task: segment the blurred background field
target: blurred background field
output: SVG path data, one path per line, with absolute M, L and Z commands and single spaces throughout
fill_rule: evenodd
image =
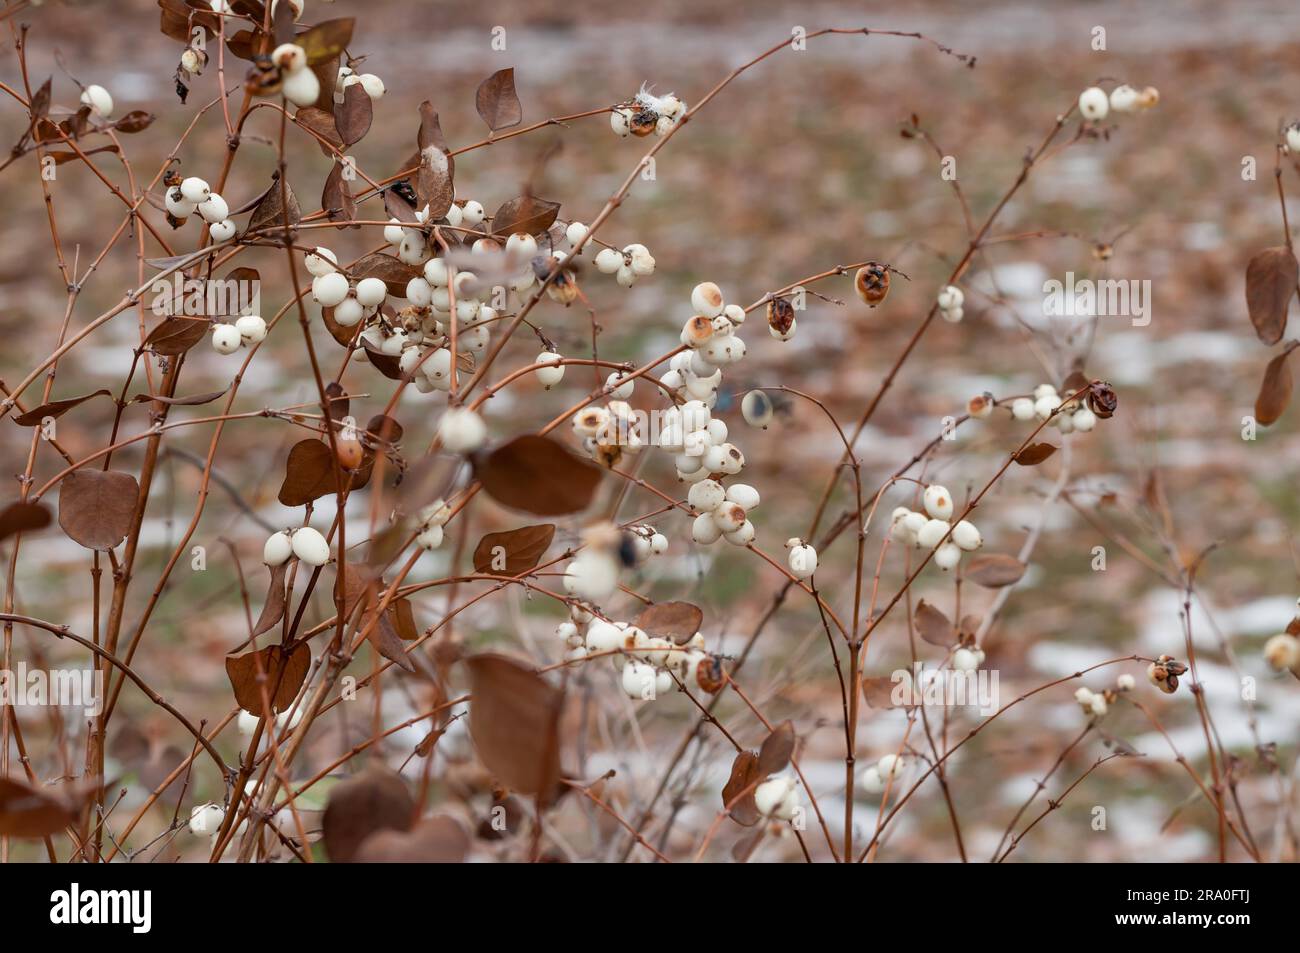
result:
M 648 82 L 693 104 L 728 71 L 802 25 L 914 30 L 979 61 L 971 70 L 927 44 L 890 37 L 826 37 L 775 56 L 737 81 L 671 142 L 601 235 L 614 243 L 644 242 L 659 261 L 657 274 L 626 292 L 594 273 L 583 282 L 602 326 L 601 357 L 640 361 L 673 347 L 695 283 L 710 279 L 740 303 L 837 264 L 877 258 L 904 271 L 883 308 L 862 308 L 846 277 L 814 286 L 843 304 L 812 298 L 791 344 L 771 340 L 757 314 L 744 329 L 751 357 L 728 376 L 728 390 L 782 384 L 819 394 L 845 424 L 856 420 L 966 244 L 961 211 L 930 147 L 898 133 L 913 114 L 948 156 L 979 222 L 1017 176 L 1022 160 L 1084 87 L 1102 80 L 1160 88 L 1159 108 L 1117 121 L 1108 140 L 1081 140 L 1036 170 L 992 233 L 1071 232 L 993 246 L 969 274 L 965 322 L 931 327 L 859 443 L 870 487 L 919 450 L 974 393 L 1019 394 L 1069 371 L 1068 329 L 1041 316 L 1043 280 L 1099 274 L 1094 244 L 1115 241 L 1105 275 L 1151 281 L 1151 325 L 1103 317 L 1085 369 L 1118 389 L 1121 410 L 1089 435 L 1070 437 L 1071 486 L 1089 512 L 1099 490 L 1136 498 L 1158 470 L 1183 559 L 1219 543 L 1201 571 L 1193 622 L 1207 694 L 1223 744 L 1239 758 L 1240 796 L 1269 854 L 1280 781 L 1254 746 L 1276 742 L 1283 776 L 1296 759 L 1300 682 L 1268 673 L 1258 649 L 1295 614 L 1300 432 L 1295 408 L 1251 442 L 1240 436 L 1269 356 L 1246 320 L 1242 275 L 1253 252 L 1283 240 L 1272 162 L 1278 122 L 1300 117 L 1300 6 L 1284 0 L 1170 3 L 780 3 L 342 0 L 309 4 L 311 17 L 358 16 L 355 53 L 388 84 L 370 133 L 353 151 L 365 171 L 387 176 L 412 149 L 420 100 L 432 99 L 453 148 L 484 138 L 473 90 L 493 70 L 513 65 L 527 122 L 617 103 Z M 1030 567 L 985 644 L 1005 699 L 1117 654 L 1185 656 L 1178 594 L 1065 505 L 1052 505 Z M 215 486 L 194 541 L 209 549 L 206 572 L 175 572 L 139 655 L 139 670 L 194 719 L 219 720 L 232 704 L 221 662 L 246 629 L 230 541 L 257 597 L 264 530 L 301 518 L 274 499 L 294 429 L 264 419 L 229 426 L 216 470 L 257 512 L 254 519 Z M 1104 726 L 1145 755 L 1103 765 L 1012 856 L 1020 860 L 1196 860 L 1214 853 L 1214 818 L 1159 736 L 1131 707 L 1118 705 Z M 171 88 L 179 47 L 159 33 L 154 2 L 51 3 L 28 12 L 32 80 L 55 74 L 55 103 L 73 104 L 77 91 L 59 67 L 111 89 L 119 110 L 148 109 L 158 122 L 127 142 L 138 177 L 152 174 L 218 82 L 211 66 L 182 107 Z M 843 759 L 839 695 L 814 606 L 792 597 L 767 632 L 741 680 L 772 720 L 791 717 L 806 742 L 803 766 L 827 816 L 842 817 Z M 951 761 L 950 775 L 972 858 L 987 858 L 1015 809 L 1083 722 L 1067 683 L 1014 710 Z M 590 221 L 641 154 L 643 143 L 616 139 L 600 116 L 482 148 L 457 160 L 457 194 L 496 208 L 549 141 L 562 144 L 535 188 L 563 205 L 561 218 Z M 35 159 L 27 157 L 0 174 L 5 239 L 0 261 L 0 380 L 15 381 L 54 347 L 66 294 L 52 260 Z M 672 541 L 672 558 L 652 563 L 635 588 L 703 606 L 710 648 L 738 652 L 782 578 L 735 549 L 693 547 L 685 516 L 656 522 Z M 727 416 L 765 501 L 755 521 L 766 549 L 803 532 L 841 444 L 815 406 L 795 404 L 767 433 Z M 676 696 L 640 711 L 636 732 L 603 664 L 574 688 L 597 706 L 580 767 L 585 779 L 617 767 L 610 798 L 633 816 L 697 711 Z M 88 554 L 55 532 L 24 541 L 17 585 L 19 611 L 90 629 Z M 450 634 L 470 647 L 518 648 L 554 661 L 559 609 L 510 593 L 460 616 Z M 193 512 L 199 471 L 181 455 L 167 455 L 150 505 L 128 627 Z M 246 373 L 234 411 L 311 401 L 315 395 L 296 322 L 284 321 Z M 962 497 L 985 482 L 1025 432 L 1000 414 L 944 443 L 925 471 Z M 62 165 L 52 193 L 65 248 L 95 254 L 122 212 L 82 165 Z M 127 312 L 61 362 L 54 397 L 120 386 L 140 330 Z M 1011 472 L 980 509 L 987 548 L 1016 552 L 1061 461 Z M 128 689 L 122 701 L 134 736 L 114 767 L 129 790 L 122 812 L 140 802 L 164 749 L 188 742 L 149 701 Z M 953 859 L 947 811 L 932 784 L 897 822 L 880 860 Z M 496 437 L 536 428 L 591 385 L 575 367 L 551 394 L 529 381 L 493 399 L 487 413 Z M 710 737 L 670 848 L 685 853 L 712 820 L 731 754 L 724 740 Z M 252 124 L 227 193 L 233 207 L 261 192 L 273 165 L 277 124 L 267 110 Z M 1204 742 L 1189 692 L 1159 696 L 1132 663 L 1141 695 L 1192 762 L 1203 767 Z M 109 255 L 80 299 L 75 328 L 138 284 L 132 240 Z M 301 767 L 309 774 L 371 732 L 372 701 L 328 720 Z M 460 729 L 440 743 L 440 797 L 472 789 L 468 813 L 487 808 Z M 225 142 L 219 112 L 212 110 L 180 152 L 185 173 L 215 177 Z M 98 450 L 112 408 L 94 401 L 59 421 L 59 439 L 78 457 Z M 311 211 L 330 163 L 303 137 L 292 146 L 289 179 Z M 590 347 L 586 313 L 543 304 L 538 318 L 565 355 Z M 394 674 L 385 678 L 380 721 L 393 725 L 426 705 L 428 687 Z M 873 635 L 866 668 L 884 675 L 908 658 L 901 613 Z M 903 715 L 865 711 L 860 764 L 897 747 Z M 204 346 L 186 360 L 185 393 L 223 388 L 233 366 Z M 398 409 L 412 448 L 426 443 L 442 402 L 410 393 Z M 848 605 L 849 539 L 825 554 L 818 580 L 838 608 Z M 36 771 L 48 780 L 66 770 L 43 718 L 25 712 Z M 362 366 L 344 378 L 366 411 L 379 412 L 393 385 Z M 1151 533 L 1117 506 L 1095 511 L 1158 561 L 1168 560 Z M 266 249 L 243 257 L 262 269 L 264 310 L 283 304 L 280 254 Z M 4 420 L 0 473 L 22 472 L 29 434 Z M 16 656 L 81 661 L 69 648 L 19 631 Z M 929 569 L 915 592 L 954 615 L 952 580 Z M 1093 738 L 1069 758 L 1050 791 L 1079 775 L 1104 749 Z M 478 511 L 468 537 L 520 524 L 520 518 L 488 505 Z M 173 432 L 167 444 L 204 456 L 211 430 L 200 426 Z M 200 765 L 185 805 L 222 797 L 218 779 Z M 396 767 L 426 730 L 397 732 L 379 750 Z M 0 110 L 0 141 L 17 141 L 26 122 L 10 100 Z M 734 699 L 719 711 L 752 744 L 762 737 Z M 203 858 L 205 844 L 183 832 L 158 856 Z M 1257 703 L 1246 705 L 1222 638 L 1257 685 Z M 447 606 L 441 594 L 416 601 L 420 625 L 433 625 Z M 772 838 L 755 859 L 798 859 L 793 841 Z M 532 360 L 537 340 L 523 336 L 502 355 L 510 366 Z M 418 579 L 447 572 L 450 547 L 421 560 Z M 992 595 L 963 585 L 961 611 L 980 613 Z M 1300 220 L 1300 177 L 1287 168 L 1290 221 Z M 328 243 L 347 254 L 378 242 L 371 232 Z M 622 517 L 656 508 L 655 498 L 633 491 Z M 46 448 L 35 470 L 39 484 L 62 465 Z M 8 39 L 0 79 L 21 84 Z M 147 409 L 126 412 L 125 434 L 148 427 Z M 665 486 L 672 469 L 660 459 L 642 473 Z M 720 859 L 741 833 L 729 823 L 714 849 Z M 900 561 L 890 558 L 881 592 L 903 579 Z M 1091 830 L 1092 806 L 1108 807 L 1108 831 Z M 334 361 L 340 353 L 317 323 L 317 346 Z M 490 50 L 492 27 L 506 27 L 507 51 Z M 508 854 L 509 843 L 483 842 L 478 857 Z M 1120 669 L 1105 669 L 1083 683 L 1106 688 Z M 589 829 L 564 830 L 582 857 Z M 122 167 L 109 155 L 97 165 L 120 183 Z M 1106 27 L 1107 51 L 1089 48 L 1096 25 Z M 1091 569 L 1096 545 L 1108 546 L 1106 571 Z M 864 796 L 858 817 L 869 833 L 875 810 Z M 843 484 L 828 512 L 837 516 L 850 501 Z M 975 723 L 955 714 L 950 740 Z M 1257 159 L 1258 177 L 1243 181 L 1245 158 Z M 234 734 L 218 746 L 234 761 Z

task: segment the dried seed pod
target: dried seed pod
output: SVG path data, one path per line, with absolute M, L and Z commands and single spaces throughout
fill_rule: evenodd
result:
M 1105 382 L 1096 382 L 1089 388 L 1086 399 L 1089 408 L 1099 419 L 1106 419 L 1111 418 L 1117 408 L 1118 400 L 1117 394 L 1111 385 Z
M 646 108 L 634 110 L 628 120 L 628 128 L 631 133 L 639 137 L 646 137 L 655 131 L 660 117 L 654 110 Z
M 700 662 L 696 670 L 696 681 L 699 687 L 707 693 L 713 694 L 720 690 L 725 682 L 725 678 L 721 661 L 718 657 L 710 655 Z
M 890 286 L 890 273 L 887 267 L 875 262 L 871 262 L 858 270 L 855 277 L 855 290 L 861 300 L 869 306 L 873 308 L 884 302 L 889 292 Z
M 767 305 L 766 314 L 769 327 L 775 332 L 783 335 L 789 332 L 795 321 L 795 312 L 793 307 L 787 299 L 781 298 L 772 298 Z
M 979 419 L 987 418 L 991 414 L 995 404 L 995 399 L 993 394 L 987 391 L 971 398 L 968 402 L 968 412 L 972 418 Z

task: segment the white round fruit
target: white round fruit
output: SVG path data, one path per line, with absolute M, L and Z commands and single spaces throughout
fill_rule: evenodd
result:
M 322 566 L 329 561 L 330 549 L 328 542 L 320 532 L 311 527 L 302 527 L 294 531 L 292 538 L 292 545 L 293 553 L 305 564 L 313 566 Z

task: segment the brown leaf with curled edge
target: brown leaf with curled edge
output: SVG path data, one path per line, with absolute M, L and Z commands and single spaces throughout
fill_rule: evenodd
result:
M 345 87 L 343 103 L 335 103 L 334 116 L 337 130 L 345 146 L 351 146 L 360 141 L 370 129 L 373 119 L 373 111 L 372 100 L 360 82 Z
M 386 767 L 371 766 L 360 774 L 338 784 L 331 789 L 322 820 L 322 834 L 327 855 L 333 863 L 352 863 L 364 842 L 378 831 L 407 831 L 411 829 L 418 807 L 400 776 Z
M 291 648 L 276 645 L 238 656 L 226 656 L 225 667 L 236 701 L 242 709 L 259 715 L 263 712 L 262 689 L 264 684 L 273 712 L 279 713 L 289 709 L 306 679 L 311 663 L 311 651 L 307 642 L 300 642 Z M 266 681 L 259 680 L 259 660 Z
M 12 535 L 39 530 L 49 525 L 52 518 L 50 510 L 44 504 L 22 501 L 15 501 L 0 511 L 0 541 Z
M 254 209 L 245 233 L 254 233 L 268 228 L 282 230 L 286 228 L 293 229 L 301 219 L 302 213 L 294 192 L 286 181 L 280 186 L 278 172 L 273 176 L 276 181 Z M 279 236 L 270 235 L 263 237 L 272 238 Z
M 79 812 L 76 807 L 51 790 L 31 786 L 14 778 L 0 777 L 0 836 L 26 838 L 39 838 L 57 834 L 75 823 Z
M 289 563 L 288 561 L 270 568 L 271 577 L 265 602 L 261 613 L 251 632 L 251 637 L 256 637 L 266 632 L 280 622 L 284 616 L 287 602 L 286 583 L 287 570 Z
M 1023 576 L 1028 566 L 1014 557 L 1004 554 L 981 554 L 972 559 L 964 574 L 965 578 L 987 588 L 999 588 L 1014 584 Z
M 376 651 L 408 672 L 415 672 L 415 668 L 403 644 L 403 631 L 409 636 L 418 636 L 409 604 L 405 599 L 391 600 L 378 622 L 374 622 L 375 610 L 382 599 L 379 593 L 385 586 L 382 579 L 364 565 L 349 563 L 344 576 L 344 616 L 350 618 L 359 603 L 363 608 L 359 625 L 361 630 L 369 632 L 367 637 Z
M 115 143 L 91 149 L 82 149 L 79 153 L 75 151 L 58 151 L 50 150 L 45 153 L 54 159 L 56 165 L 61 165 L 78 160 L 85 156 L 89 156 L 101 153 L 119 153 L 119 148 Z
M 668 639 L 679 645 L 684 645 L 699 631 L 703 622 L 703 612 L 699 607 L 686 602 L 673 601 L 653 604 L 643 609 L 632 623 L 652 636 Z
M 759 748 L 757 767 L 760 776 L 767 777 L 783 771 L 790 762 L 794 751 L 796 739 L 793 723 L 787 720 L 774 727 Z
M 349 17 L 328 20 L 318 24 L 297 35 L 293 42 L 303 48 L 309 66 L 315 65 L 342 55 L 351 41 L 355 25 L 355 19 Z
M 559 721 L 565 696 L 535 672 L 510 658 L 495 654 L 479 654 L 463 660 L 469 674 L 471 696 L 469 719 L 469 733 L 482 763 L 505 787 L 520 793 L 537 795 L 539 800 L 552 797 L 561 777 Z
M 337 126 L 335 116 L 329 111 L 313 106 L 298 108 L 294 116 L 295 121 L 311 131 L 337 149 L 343 149 L 343 141 Z M 317 141 L 322 153 L 328 157 L 334 157 L 335 153 L 323 143 Z
M 731 819 L 744 826 L 752 826 L 760 820 L 761 816 L 758 810 L 754 795 L 754 789 L 764 778 L 759 769 L 759 758 L 753 751 L 741 750 L 735 757 L 728 780 L 724 786 L 721 795 L 724 808 L 728 808 Z
M 419 224 L 415 214 L 414 206 L 396 190 L 388 187 L 383 193 L 385 212 L 389 218 L 396 218 L 399 222 L 411 224 Z
M 358 260 L 349 270 L 349 275 L 357 281 L 367 277 L 377 277 L 385 282 L 389 294 L 398 297 L 404 297 L 407 283 L 414 277 L 422 273 L 420 268 L 406 264 L 394 256 L 382 253 L 371 253 Z
M 956 634 L 952 623 L 944 613 L 928 602 L 920 600 L 915 613 L 915 623 L 917 631 L 925 642 L 944 648 L 951 647 L 956 641 Z
M 120 471 L 103 471 L 83 468 L 70 473 L 60 482 L 59 505 L 59 522 L 65 533 L 87 549 L 110 550 L 122 541 L 130 530 L 139 493 L 139 486 L 134 476 Z
M 161 13 L 160 29 L 163 34 L 179 42 L 189 44 L 192 40 L 191 32 L 194 26 L 199 26 L 204 30 L 205 38 L 210 39 L 217 34 L 220 28 L 219 18 L 213 13 L 209 5 L 188 4 L 183 0 L 157 0 Z
M 356 204 L 350 188 L 343 174 L 345 166 L 341 163 L 336 161 L 327 178 L 323 189 L 321 205 L 331 221 L 338 222 L 353 222 L 356 217 Z M 359 84 L 355 84 L 352 88 L 358 88 Z
M 370 477 L 371 468 L 367 463 L 351 472 L 341 470 L 327 444 L 317 438 L 305 438 L 291 448 L 286 464 L 285 475 L 277 498 L 285 506 L 300 506 L 326 495 L 336 493 L 340 483 L 349 490 L 358 490 L 365 486 Z
M 490 496 L 503 505 L 542 516 L 557 516 L 578 512 L 588 507 L 604 472 L 591 462 L 578 457 L 551 438 L 526 434 L 506 443 L 475 463 L 475 475 Z
M 426 221 L 437 221 L 445 216 L 454 198 L 454 161 L 448 152 L 442 133 L 438 115 L 428 100 L 420 104 L 421 124 L 417 135 L 418 157 L 418 170 L 416 178 L 417 205 L 421 208 L 426 206 L 430 209 Z
M 357 863 L 424 864 L 454 864 L 464 862 L 470 848 L 470 836 L 460 822 L 448 815 L 437 815 L 420 821 L 411 831 L 382 830 L 370 835 L 358 848 L 353 859 Z
M 476 573 L 511 576 L 518 576 L 534 568 L 550 545 L 554 536 L 555 525 L 550 523 L 520 527 L 510 531 L 486 534 L 479 542 L 473 554 L 473 564 Z
M 1048 443 L 1038 442 L 1029 445 L 1018 451 L 1014 458 L 1016 463 L 1022 466 L 1035 466 L 1042 463 L 1054 454 L 1058 448 Z
M 334 308 L 321 308 L 322 320 L 334 340 L 342 346 L 349 347 L 357 337 L 365 328 L 365 321 L 359 321 L 354 325 L 345 327 L 337 323 L 334 317 Z
M 1245 290 L 1249 317 L 1260 340 L 1267 345 L 1276 344 L 1282 337 L 1286 328 L 1288 307 L 1300 276 L 1300 267 L 1291 249 L 1284 245 L 1265 249 L 1254 256 L 1249 263 L 1246 271 Z
M 145 345 L 156 354 L 167 356 L 175 356 L 185 353 L 203 339 L 212 325 L 208 320 L 200 318 L 192 318 L 176 316 L 167 318 L 154 327 L 146 338 Z
M 507 237 L 512 234 L 525 233 L 536 236 L 545 233 L 555 221 L 561 207 L 560 203 L 544 200 L 531 195 L 521 195 L 502 204 L 497 210 L 492 221 L 493 234 L 499 237 Z
M 14 417 L 14 422 L 21 426 L 34 426 L 39 425 L 47 418 L 56 419 L 75 407 L 87 401 L 97 397 L 112 394 L 108 389 L 101 389 L 92 393 L 73 398 L 67 398 L 48 402 L 31 409 L 20 415 Z
M 523 118 L 522 107 L 516 91 L 513 68 L 505 68 L 494 73 L 480 84 L 476 93 L 476 110 L 492 133 L 521 124 Z
M 151 113 L 141 110 L 136 110 L 128 113 L 113 124 L 114 129 L 125 134 L 134 134 L 145 130 L 153 123 L 156 117 Z
M 401 370 L 400 359 L 397 355 L 392 355 L 377 351 L 363 343 L 362 347 L 370 363 L 386 378 L 397 381 L 403 380 L 407 375 Z
M 1273 358 L 1267 366 L 1255 404 L 1255 416 L 1258 423 L 1267 426 L 1278 420 L 1289 404 L 1292 395 L 1293 385 L 1292 373 L 1287 363 L 1292 348 L 1290 348 Z
M 326 399 L 326 414 L 332 421 L 340 421 L 349 416 L 350 400 L 345 389 L 337 381 L 330 381 L 325 387 Z
M 874 677 L 862 677 L 861 682 L 861 688 L 864 699 L 869 707 L 880 710 L 900 707 L 895 703 L 894 692 L 898 683 L 890 676 L 876 676 Z

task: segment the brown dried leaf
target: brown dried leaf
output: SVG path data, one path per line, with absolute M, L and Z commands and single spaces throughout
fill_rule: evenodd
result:
M 409 831 L 418 808 L 400 776 L 386 768 L 372 766 L 360 775 L 341 782 L 332 788 L 322 820 L 322 835 L 328 857 L 333 863 L 347 863 L 355 860 L 360 848 L 366 840 L 379 831 Z
M 267 229 L 283 229 L 287 227 L 291 229 L 298 224 L 302 216 L 301 209 L 292 189 L 287 182 L 279 185 L 277 173 L 277 182 L 266 194 L 253 211 L 245 233 L 252 233 Z M 280 237 L 274 235 L 265 237 Z
M 773 728 L 759 749 L 757 767 L 760 776 L 765 777 L 779 773 L 789 764 L 794 751 L 796 739 L 794 727 L 791 721 L 787 720 Z
M 893 695 L 897 683 L 889 676 L 877 676 L 873 677 L 862 677 L 861 682 L 861 688 L 864 699 L 869 707 L 881 710 L 898 707 L 895 703 Z
M 1035 466 L 1045 461 L 1057 451 L 1058 447 L 1044 442 L 1039 442 L 1028 445 L 1015 454 L 1015 462 L 1022 466 Z
M 335 116 L 327 110 L 313 106 L 307 106 L 297 110 L 294 117 L 296 122 L 310 130 L 338 150 L 343 149 L 343 141 L 336 124 Z M 335 152 L 318 142 L 323 154 L 329 157 L 333 157 Z
M 326 180 L 322 193 L 321 206 L 331 221 L 352 222 L 356 217 L 356 204 L 350 187 L 344 177 L 344 164 L 336 162 Z
M 492 222 L 493 234 L 503 238 L 516 233 L 525 233 L 536 236 L 543 234 L 555 221 L 561 207 L 559 203 L 549 201 L 530 195 L 521 195 L 502 204 L 495 213 Z
M 59 499 L 59 522 L 65 533 L 76 542 L 89 549 L 108 550 L 119 544 L 130 530 L 139 492 L 139 486 L 134 476 L 120 471 L 105 471 L 82 468 L 69 474 L 61 481 Z
M 326 495 L 336 493 L 339 485 L 351 490 L 363 488 L 370 478 L 371 466 L 366 462 L 355 471 L 350 472 L 340 469 L 327 443 L 315 438 L 305 438 L 291 448 L 286 464 L 285 476 L 278 494 L 279 501 L 286 506 L 300 506 Z
M 14 422 L 21 426 L 38 426 L 47 418 L 57 419 L 70 410 L 84 402 L 99 396 L 110 395 L 110 391 L 106 389 L 101 389 L 92 393 L 77 397 L 51 401 L 33 408 L 22 414 L 14 417 Z
M 12 535 L 39 530 L 49 525 L 51 521 L 51 514 L 48 508 L 42 504 L 23 501 L 15 501 L 0 511 L 0 541 Z
M 956 635 L 952 623 L 944 613 L 931 604 L 923 600 L 918 604 L 915 614 L 915 623 L 917 631 L 923 640 L 930 644 L 945 648 L 951 647 L 956 641 Z
M 476 93 L 476 108 L 478 113 L 493 133 L 502 129 L 513 127 L 522 122 L 523 114 L 515 86 L 513 68 L 505 68 L 494 73 L 480 84 Z
M 668 639 L 680 645 L 686 644 L 700 629 L 703 622 L 703 612 L 699 607 L 686 602 L 674 601 L 655 604 L 648 606 L 640 612 L 633 624 L 652 636 Z
M 530 435 L 518 437 L 493 451 L 475 465 L 476 476 L 490 496 L 502 505 L 543 516 L 556 516 L 578 512 L 587 508 L 604 472 L 595 465 L 574 455 L 552 438 Z
M 349 147 L 360 141 L 370 129 L 373 118 L 372 100 L 359 82 L 345 88 L 343 103 L 335 103 L 334 114 L 337 131 L 344 144 Z
M 987 588 L 999 588 L 1014 584 L 1023 576 L 1028 566 L 1014 557 L 1006 554 L 990 554 L 978 555 L 972 559 L 964 574 L 965 578 Z
M 315 65 L 342 55 L 351 41 L 356 19 L 348 17 L 325 21 L 299 34 L 293 41 L 305 51 L 308 65 Z
M 223 396 L 229 388 L 218 391 L 180 397 L 169 397 L 161 395 L 137 394 L 132 399 L 132 403 L 143 403 L 156 402 L 172 406 L 197 406 L 209 403 Z
M 1287 360 L 1291 352 L 1290 348 L 1272 359 L 1267 366 L 1255 404 L 1255 416 L 1259 424 L 1267 426 L 1278 420 L 1289 404 L 1293 388 L 1293 378 Z
M 1246 297 L 1249 316 L 1260 340 L 1267 345 L 1277 344 L 1285 332 L 1289 302 L 1296 289 L 1300 268 L 1292 251 L 1284 245 L 1265 249 L 1251 259 L 1246 270 Z
M 357 863 L 431 864 L 452 864 L 464 862 L 470 846 L 470 837 L 460 822 L 448 815 L 437 815 L 420 821 L 411 831 L 383 830 L 370 835 L 358 848 L 353 859 Z
M 0 777 L 0 836 L 28 838 L 39 838 L 57 834 L 76 822 L 78 811 L 52 790 L 34 787 L 13 778 Z
M 271 629 L 283 619 L 286 607 L 286 578 L 289 561 L 270 568 L 271 577 L 267 594 L 262 611 L 251 633 L 251 637 L 256 637 Z
M 311 663 L 311 651 L 307 642 L 300 642 L 289 649 L 276 645 L 239 656 L 227 656 L 225 665 L 235 698 L 241 708 L 255 714 L 263 713 L 262 688 L 264 684 L 273 711 L 279 713 L 289 709 L 306 679 Z M 266 680 L 259 679 L 259 662 Z
M 559 722 L 564 700 L 564 694 L 546 682 L 541 676 L 512 659 L 497 654 L 482 654 L 465 658 L 472 696 L 469 719 L 469 731 L 482 763 L 503 785 L 512 790 L 545 798 L 553 793 L 560 779 L 560 749 Z
M 205 319 L 177 316 L 166 318 L 152 329 L 145 341 L 145 346 L 151 349 L 154 353 L 167 356 L 176 356 L 184 353 L 201 341 L 207 333 L 211 325 L 209 321 Z
M 480 540 L 473 554 L 473 565 L 477 573 L 512 576 L 517 576 L 534 568 L 550 545 L 555 531 L 555 524 L 540 524 L 520 527 L 507 532 L 489 533 Z
M 760 773 L 758 756 L 748 750 L 743 750 L 737 753 L 732 766 L 729 778 L 722 791 L 722 801 L 725 808 L 729 808 L 731 818 L 743 826 L 754 826 L 761 818 L 754 797 L 754 788 L 766 777 Z

